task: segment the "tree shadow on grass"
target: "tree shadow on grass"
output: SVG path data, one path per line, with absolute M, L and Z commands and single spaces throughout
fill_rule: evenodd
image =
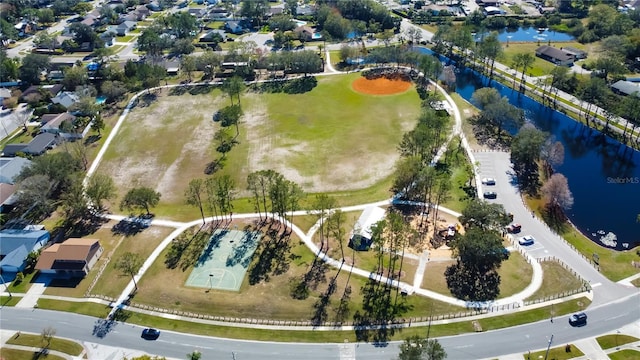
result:
M 305 77 L 288 80 L 266 82 L 259 85 L 255 88 L 258 92 L 273 93 L 300 94 L 308 92 L 314 89 L 317 85 L 317 78 L 310 76 L 309 77 Z
M 250 285 L 255 285 L 263 281 L 268 282 L 271 276 L 276 276 L 285 273 L 288 269 L 292 258 L 291 249 L 291 245 L 289 241 L 289 237 L 281 233 L 274 229 L 268 229 L 265 234 L 255 253 L 257 256 L 257 260 L 249 270 L 249 281 Z
M 190 86 L 189 91 L 190 95 L 201 95 L 210 93 L 215 87 L 210 85 L 202 85 L 198 86 Z

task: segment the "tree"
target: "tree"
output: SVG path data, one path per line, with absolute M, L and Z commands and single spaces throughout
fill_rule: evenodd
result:
M 561 142 L 555 140 L 551 137 L 547 139 L 547 140 L 541 149 L 540 159 L 544 161 L 545 177 L 548 178 L 556 167 L 561 165 L 564 161 L 564 157 L 565 151 L 564 147 Z
M 458 220 L 467 228 L 471 228 L 476 227 L 487 230 L 500 230 L 511 221 L 502 204 L 491 203 L 478 199 L 473 199 L 463 210 Z
M 535 56 L 530 53 L 520 53 L 513 56 L 518 60 L 516 60 L 519 65 L 522 69 L 520 87 L 520 91 L 524 93 L 526 88 L 524 79 L 526 75 L 526 71 L 531 67 L 535 60 Z
M 201 360 L 202 356 L 202 354 L 198 351 L 194 350 L 193 352 L 187 354 L 187 360 Z
M 47 175 L 41 174 L 35 174 L 19 180 L 17 191 L 17 197 L 15 207 L 21 211 L 31 211 L 35 213 L 37 218 L 37 214 L 46 214 L 52 209 L 52 196 L 55 183 Z
M 453 295 L 460 299 L 471 301 L 484 301 L 496 299 L 499 294 L 500 277 L 497 271 L 505 257 L 505 250 L 502 244 L 502 238 L 494 231 L 489 231 L 474 227 L 467 230 L 464 235 L 459 236 L 452 244 L 453 251 L 457 259 L 457 263 L 446 268 L 445 275 L 448 287 Z
M 547 140 L 549 135 L 539 130 L 532 125 L 524 125 L 513 139 L 511 145 L 511 159 L 515 173 L 518 177 L 520 189 L 530 194 L 536 194 L 539 186 L 539 175 L 537 162 L 540 158 L 543 145 Z
M 87 70 L 85 66 L 75 66 L 64 69 L 64 78 L 62 82 L 66 89 L 76 89 L 76 87 L 87 84 L 89 80 L 88 74 Z
M 319 227 L 320 235 L 320 244 L 321 251 L 324 247 L 324 241 L 328 232 L 328 227 L 325 223 L 329 215 L 329 211 L 336 206 L 336 199 L 328 195 L 323 193 L 315 196 L 315 199 L 311 205 L 312 209 L 310 213 L 316 217 L 320 223 Z
M 120 100 L 127 91 L 127 88 L 123 82 L 115 80 L 116 81 L 107 80 L 102 83 L 100 88 L 102 93 L 107 97 L 108 102 Z
M 204 199 L 203 197 L 206 190 L 204 187 L 204 181 L 201 179 L 192 179 L 189 183 L 187 190 L 185 191 L 186 203 L 190 205 L 198 207 L 201 213 L 204 226 L 205 223 L 205 218 L 203 206 L 204 204 Z
M 233 146 L 236 142 L 233 137 L 226 128 L 219 129 L 214 135 L 214 139 L 217 143 L 216 150 L 217 151 L 222 154 L 222 159 L 226 158 L 226 154 L 231 150 Z
M 24 82 L 28 84 L 39 84 L 41 79 L 41 72 L 50 69 L 50 58 L 45 55 L 30 53 L 25 56 L 22 60 L 22 64 L 19 69 L 20 79 Z
M 130 189 L 122 200 L 120 204 L 120 209 L 122 210 L 126 209 L 132 211 L 136 209 L 141 209 L 145 210 L 147 214 L 150 214 L 150 207 L 155 207 L 159 202 L 161 194 L 150 188 L 146 187 L 139 187 Z
M 240 15 L 250 20 L 254 26 L 260 27 L 265 16 L 270 7 L 268 0 L 255 0 L 251 1 L 243 1 L 241 5 Z
M 487 61 L 490 62 L 489 81 L 492 79 L 494 66 L 496 59 L 502 56 L 503 52 L 502 45 L 498 38 L 497 33 L 493 32 L 482 39 L 479 44 L 479 53 L 480 57 L 484 59 L 486 64 Z
M 192 79 L 192 72 L 196 70 L 196 61 L 194 57 L 192 56 L 184 56 L 181 61 L 180 65 L 183 71 L 187 73 L 188 79 L 190 82 Z
M 233 103 L 234 95 L 237 99 L 240 105 L 240 95 L 244 90 L 245 86 L 244 82 L 240 76 L 236 75 L 224 81 L 222 88 L 223 91 L 229 95 L 231 101 L 231 105 L 235 104 Z
M 83 218 L 87 212 L 89 204 L 85 196 L 81 178 L 79 177 L 74 180 L 72 184 L 60 197 L 60 205 L 67 224 L 72 224 Z
M 104 207 L 103 201 L 115 198 L 117 189 L 113 180 L 111 177 L 105 174 L 97 173 L 89 178 L 85 191 L 87 196 L 91 202 L 93 206 L 101 211 Z
M 140 270 L 144 262 L 143 257 L 139 254 L 130 252 L 126 252 L 123 256 L 118 259 L 115 265 L 116 269 L 121 271 L 123 274 L 131 276 L 136 290 L 138 289 L 136 279 L 135 281 L 135 276 Z
M 88 43 L 91 48 L 96 48 L 103 47 L 103 42 L 93 28 L 85 24 L 77 22 L 69 26 L 70 31 L 74 34 L 73 41 L 78 44 Z M 91 7 L 91 4 L 86 4 Z
M 173 42 L 172 48 L 171 51 L 173 54 L 182 55 L 190 54 L 194 52 L 195 48 L 190 38 L 180 38 Z
M 100 114 L 96 114 L 91 121 L 91 128 L 92 130 L 97 132 L 99 138 L 101 135 L 101 131 L 105 128 L 106 124 L 105 124 L 104 120 Z
M 19 69 L 19 63 L 16 59 L 8 57 L 5 49 L 0 49 L 0 82 L 4 82 L 8 81 L 17 80 L 19 77 L 20 72 Z M 4 21 L 1 18 L 0 21 Z M 4 31 L 1 32 L 4 33 Z
M 163 50 L 167 48 L 169 44 L 164 38 L 160 37 L 161 32 L 162 34 L 162 29 L 156 26 L 152 26 L 145 29 L 137 39 L 138 45 L 138 49 L 141 51 L 145 51 L 148 55 L 153 56 L 158 56 L 162 54 Z
M 50 50 L 54 50 L 58 44 L 57 40 L 55 35 L 51 34 L 46 31 L 42 31 L 37 34 L 34 38 L 33 43 L 40 48 L 44 48 Z
M 561 219 L 562 210 L 567 210 L 571 208 L 574 201 L 573 196 L 569 188 L 567 180 L 565 176 L 559 173 L 555 173 L 547 180 L 541 188 L 540 191 L 547 201 L 547 207 L 555 218 L 556 219 Z
M 397 360 L 442 360 L 448 357 L 446 353 L 438 341 L 439 340 L 421 338 L 420 336 L 415 335 L 406 339 L 400 346 L 400 353 Z
M 57 332 L 55 328 L 48 326 L 43 329 L 41 333 L 41 337 L 43 342 L 46 343 L 45 348 L 48 348 L 50 345 L 52 340 Z

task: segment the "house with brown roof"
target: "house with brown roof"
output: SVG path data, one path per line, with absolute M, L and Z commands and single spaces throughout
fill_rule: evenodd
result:
M 98 239 L 71 238 L 61 243 L 54 244 L 42 251 L 38 261 L 35 266 L 36 269 L 43 273 L 67 276 L 70 277 L 85 277 L 99 259 L 103 251 Z
M 299 39 L 302 40 L 307 41 L 311 41 L 313 38 L 315 31 L 314 29 L 308 26 L 302 25 L 304 26 L 298 26 L 298 27 L 294 29 L 294 33 L 296 33 L 297 34 Z

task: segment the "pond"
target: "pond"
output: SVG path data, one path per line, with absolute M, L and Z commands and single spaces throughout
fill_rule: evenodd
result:
M 549 133 L 562 143 L 565 149 L 564 163 L 556 170 L 567 177 L 570 189 L 574 197 L 574 206 L 566 212 L 568 217 L 579 230 L 595 242 L 620 250 L 640 245 L 640 223 L 636 220 L 640 211 L 640 153 L 578 122 L 559 112 L 546 107 L 532 99 L 494 81 L 491 86 L 509 99 L 510 103 L 524 110 L 526 119 L 540 129 Z M 467 69 L 457 73 L 456 92 L 469 102 L 474 91 L 487 85 L 489 79 Z M 416 48 L 419 52 L 433 54 L 430 49 Z M 609 233 L 615 234 L 616 239 L 613 243 Z
M 572 35 L 547 29 L 538 29 L 530 27 L 528 28 L 521 27 L 517 29 L 511 29 L 507 28 L 497 31 L 499 41 L 504 43 L 509 42 L 539 42 L 543 45 L 549 42 L 567 42 L 574 41 L 574 37 Z M 480 41 L 483 35 L 484 34 L 475 34 L 475 41 Z
M 640 153 L 578 122 L 559 112 L 546 107 L 530 98 L 493 81 L 491 86 L 496 89 L 514 105 L 524 110 L 527 121 L 532 123 L 541 130 L 548 132 L 564 145 L 565 151 L 564 163 L 556 170 L 568 178 L 569 187 L 574 197 L 573 207 L 567 211 L 567 216 L 578 229 L 592 240 L 603 245 L 620 250 L 640 245 L 640 224 L 637 220 L 640 208 Z M 487 79 L 469 70 L 465 70 L 457 74 L 457 93 L 470 102 L 473 92 L 487 84 Z

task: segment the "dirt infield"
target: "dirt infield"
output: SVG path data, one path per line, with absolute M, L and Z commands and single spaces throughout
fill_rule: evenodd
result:
M 385 77 L 381 77 L 373 79 L 368 79 L 364 77 L 361 77 L 352 82 L 353 89 L 358 92 L 371 95 L 391 95 L 406 92 L 411 86 L 411 82 L 407 80 L 397 79 L 390 79 Z

